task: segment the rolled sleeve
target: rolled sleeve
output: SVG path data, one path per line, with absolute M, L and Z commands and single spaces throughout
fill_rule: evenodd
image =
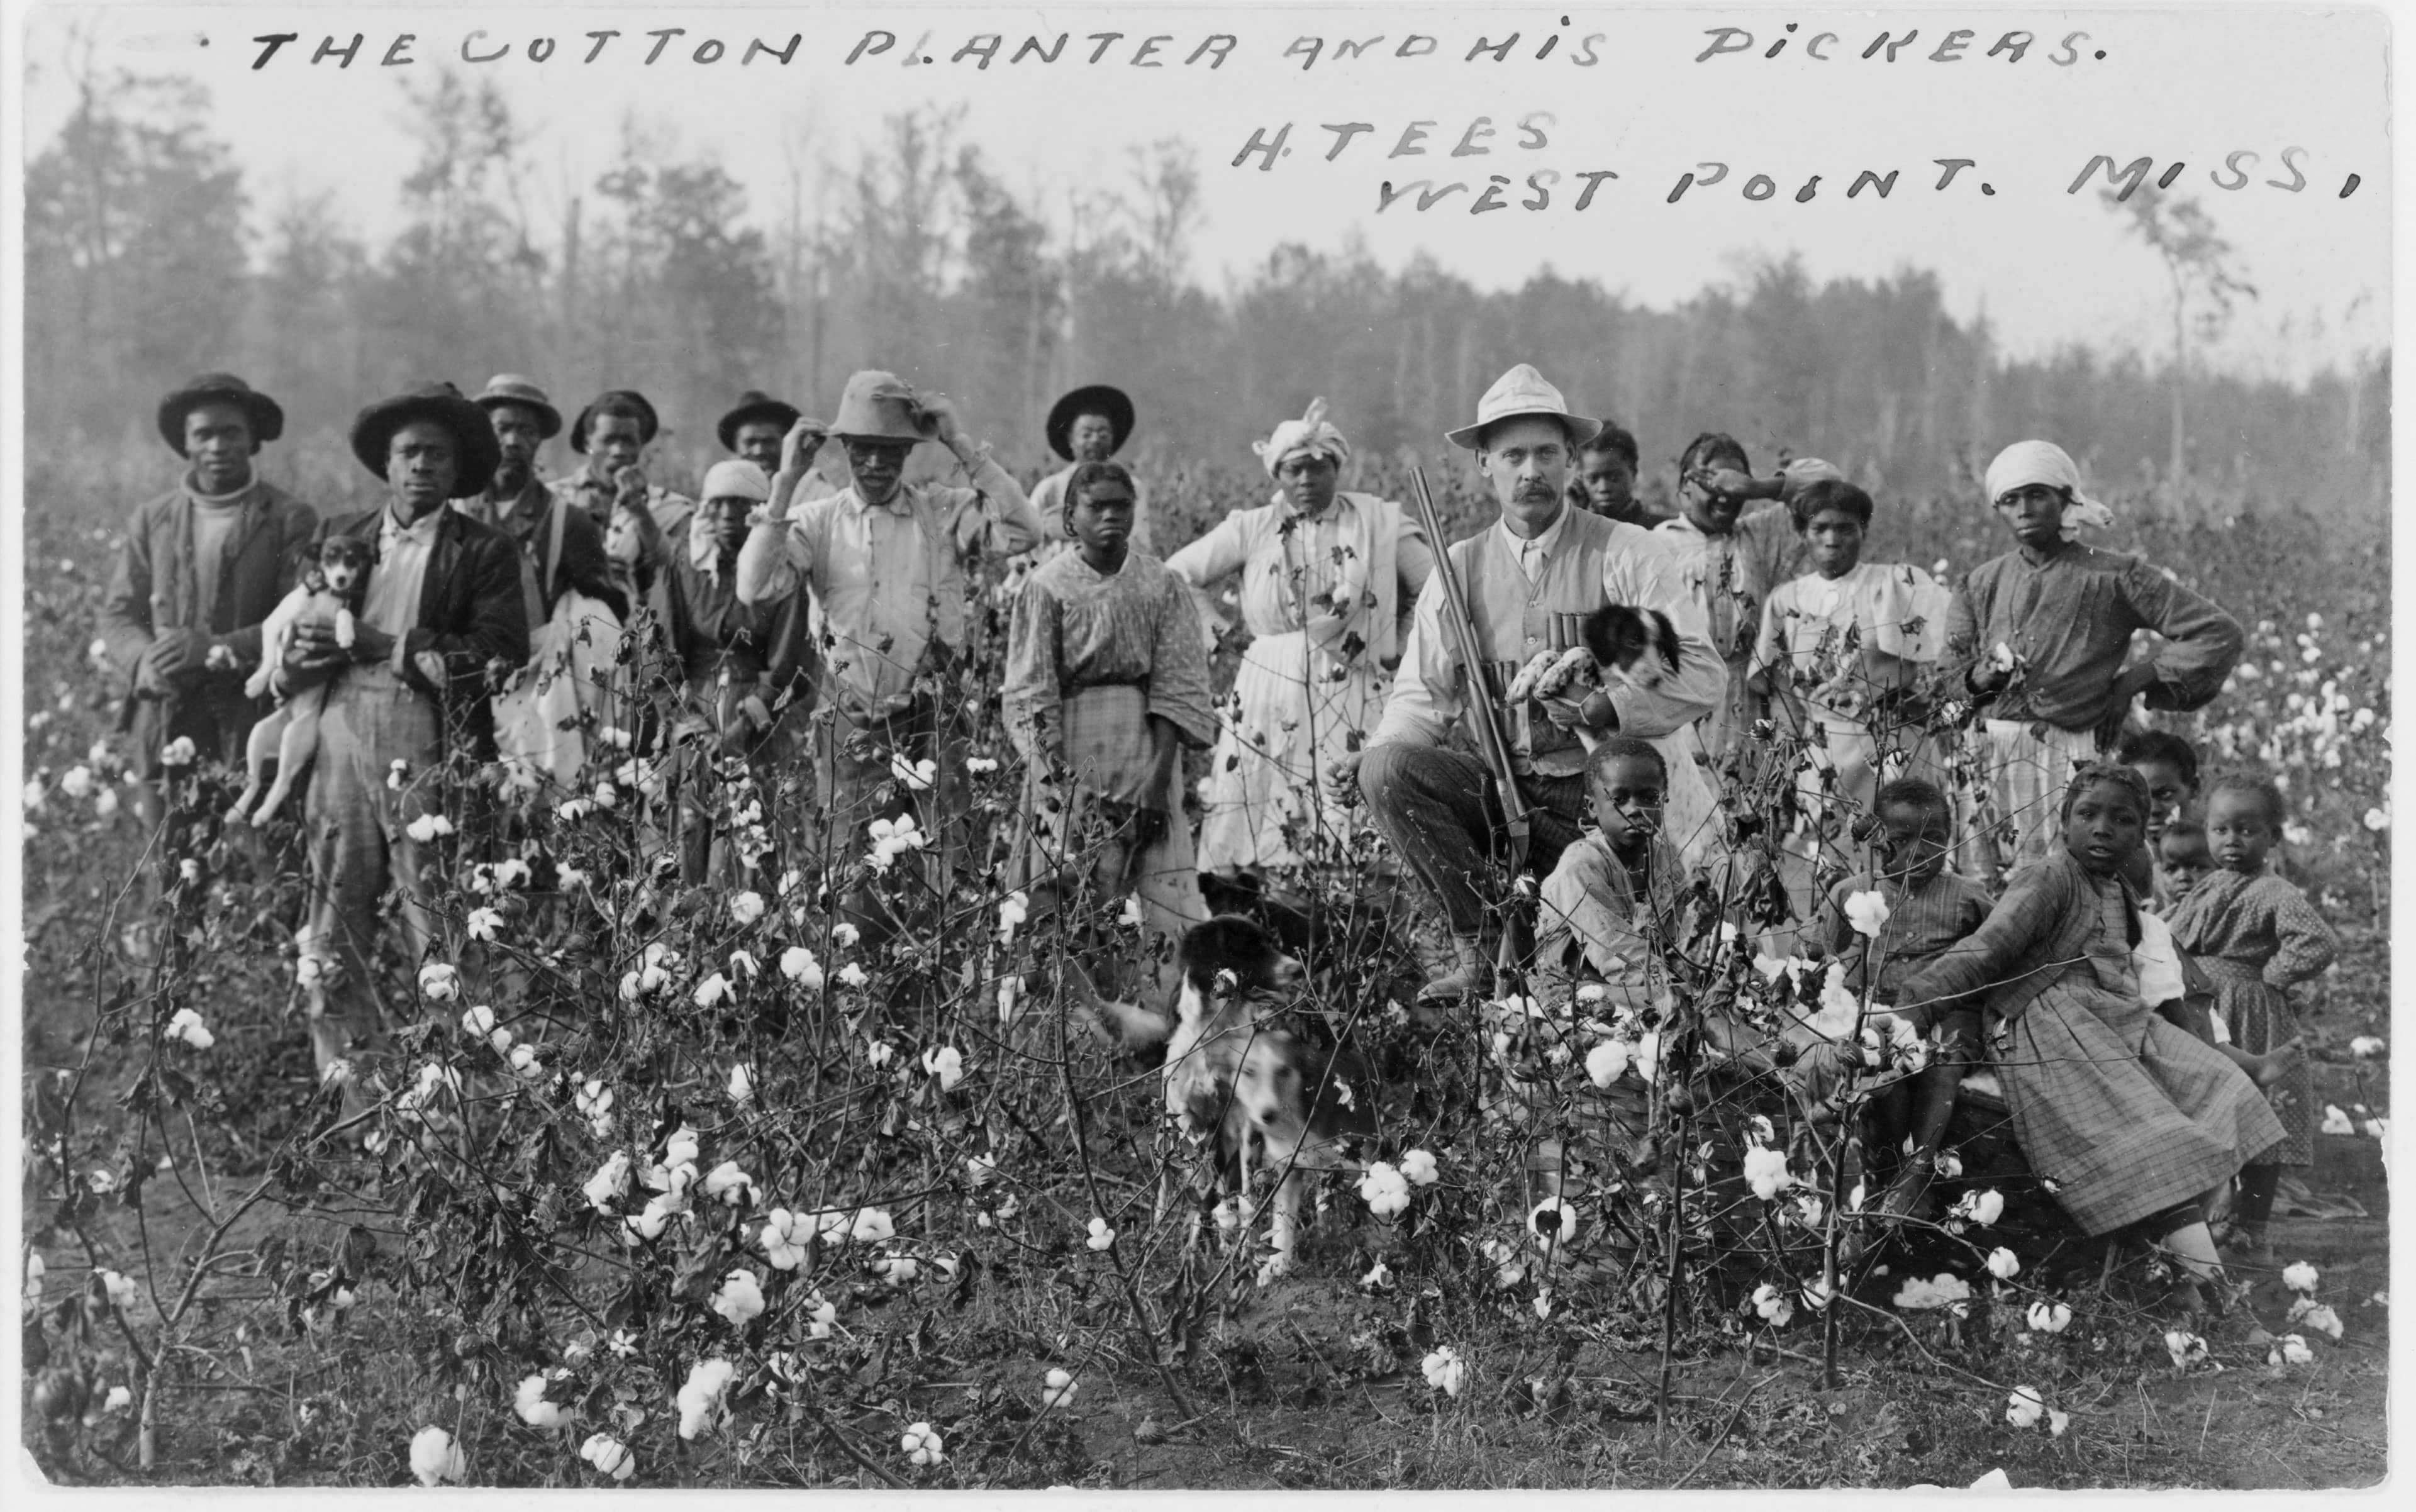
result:
M 1439 573 L 1430 578 L 1418 601 L 1382 718 L 1367 743 L 1370 748 L 1388 745 L 1434 746 L 1442 744 L 1451 719 L 1460 712 L 1456 678 L 1457 659 L 1446 642 L 1442 624 L 1442 579 Z
M 1679 635 L 1679 671 L 1651 692 L 1618 684 L 1609 690 L 1623 733 L 1648 739 L 1670 734 L 1714 710 L 1726 695 L 1729 669 L 1711 642 L 1707 613 L 1686 590 L 1677 553 L 1662 542 L 1646 537 L 1625 542 L 1605 557 L 1605 590 L 1609 602 L 1664 612 Z
M 2185 713 L 2201 707 L 2214 697 L 2240 659 L 2244 639 L 2240 622 L 2202 596 L 2183 586 L 2144 562 L 2134 561 L 2122 575 L 2122 593 L 2138 619 L 2165 638 L 2165 644 L 2153 661 L 2157 680 L 2145 696 L 2148 708 Z
M 748 606 L 780 599 L 793 593 L 812 564 L 808 535 L 815 512 L 793 513 L 788 524 L 767 521 L 754 524 L 741 549 L 733 583 L 738 601 Z

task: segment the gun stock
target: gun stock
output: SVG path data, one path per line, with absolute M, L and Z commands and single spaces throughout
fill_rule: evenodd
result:
M 1464 685 L 1464 715 L 1479 753 L 1494 779 L 1506 821 L 1514 873 L 1525 869 L 1529 847 L 1529 807 L 1518 791 L 1509 743 L 1502 727 L 1502 715 L 1485 673 L 1486 659 L 1476 639 L 1472 616 L 1422 467 L 1409 470 L 1412 494 L 1421 525 L 1434 548 L 1435 573 L 1442 587 L 1442 618 L 1458 656 Z

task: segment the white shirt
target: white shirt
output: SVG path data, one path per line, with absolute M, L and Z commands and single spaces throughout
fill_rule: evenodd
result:
M 431 559 L 434 541 L 445 509 L 431 509 L 408 525 L 400 521 L 391 503 L 381 517 L 378 559 L 370 575 L 359 619 L 394 638 L 395 647 L 390 665 L 400 676 L 404 669 L 407 633 L 416 627 L 426 571 Z

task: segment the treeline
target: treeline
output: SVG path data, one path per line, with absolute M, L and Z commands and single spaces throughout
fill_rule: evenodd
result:
M 1696 431 L 1729 430 L 1764 460 L 1785 449 L 1825 456 L 1879 489 L 1925 494 L 1966 487 L 1993 446 L 2030 433 L 2053 437 L 2124 492 L 2169 485 L 2171 374 L 2164 362 L 2076 347 L 2041 361 L 2008 360 L 1985 325 L 1950 317 L 1934 272 L 1814 284 L 1794 258 L 1765 264 L 1669 311 L 1632 306 L 1596 278 L 1540 274 L 1514 292 L 1487 294 L 1423 258 L 1389 273 L 1361 247 L 1279 246 L 1220 294 L 1201 288 L 1186 252 L 1200 223 L 1198 167 L 1170 141 L 1134 152 L 1127 183 L 1078 189 L 1053 220 L 1010 185 L 953 113 L 898 115 L 850 169 L 823 168 L 810 142 L 791 142 L 786 182 L 748 186 L 626 123 L 615 162 L 549 223 L 536 215 L 526 128 L 492 85 L 446 73 L 406 98 L 418 162 L 400 189 L 404 228 L 382 247 L 362 240 L 324 196 L 264 196 L 210 132 L 207 97 L 191 83 L 83 68 L 78 109 L 27 172 L 27 412 L 37 447 L 142 445 L 155 396 L 194 370 L 231 367 L 285 400 L 297 435 L 336 431 L 366 399 L 435 374 L 472 386 L 497 370 L 537 374 L 568 407 L 608 384 L 643 386 L 672 423 L 674 449 L 702 458 L 714 418 L 747 386 L 764 386 L 823 412 L 851 369 L 879 364 L 956 395 L 1013 461 L 1037 464 L 1048 401 L 1074 383 L 1110 380 L 1133 392 L 1143 415 L 1142 461 L 1246 459 L 1246 442 L 1322 393 L 1362 449 L 1434 452 L 1496 373 L 1533 360 L 1586 409 L 1629 425 L 1659 475 Z M 2186 384 L 2191 497 L 2223 495 L 2343 512 L 2378 507 L 2388 478 L 2388 357 L 2299 386 L 2195 373 Z

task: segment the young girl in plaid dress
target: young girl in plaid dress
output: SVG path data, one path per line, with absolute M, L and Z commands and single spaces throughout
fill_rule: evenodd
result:
M 2248 1167 L 2241 1175 L 2238 1249 L 2244 1259 L 2267 1259 L 2266 1228 L 2282 1166 L 2307 1167 L 2313 1156 L 2312 1081 L 2288 990 L 2320 974 L 2333 960 L 2337 941 L 2302 892 L 2267 869 L 2267 857 L 2285 822 L 2282 795 L 2272 781 L 2259 774 L 2231 774 L 2216 779 L 2208 794 L 2204 831 L 2218 869 L 2200 879 L 2169 911 L 2176 939 L 2214 980 L 2220 1013 L 2232 1043 L 2250 1055 L 2278 1058 L 2281 1062 L 2265 1093 L 2287 1135 L 2269 1163 Z
M 2180 1293 L 2185 1311 L 2205 1308 L 2204 1282 L 2220 1278 L 2222 1270 L 2199 1200 L 2281 1143 L 2284 1129 L 2250 1079 L 2215 1050 L 2161 1017 L 2142 1000 L 2133 953 L 2140 940 L 2137 898 L 2121 873 L 2141 840 L 2151 806 L 2145 784 L 2129 767 L 2091 763 L 2074 777 L 2062 798 L 2061 847 L 2018 871 L 1981 929 L 1900 988 L 1896 1016 L 1922 1031 L 1944 1011 L 1976 997 L 1988 1012 L 1990 1051 L 2023 1155 L 2083 1232 L 2097 1236 L 2137 1226 L 2178 1257 L 2185 1273 Z

